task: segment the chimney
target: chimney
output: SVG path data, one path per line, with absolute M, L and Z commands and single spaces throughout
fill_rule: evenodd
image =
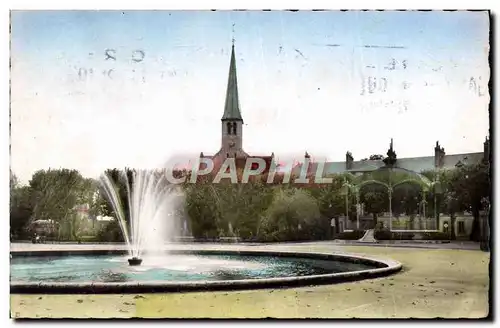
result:
M 352 169 L 353 163 L 353 157 L 351 153 L 351 152 L 347 151 L 349 152 L 346 152 L 346 170 L 348 170 Z
M 436 141 L 436 145 L 434 149 L 435 151 L 434 162 L 435 160 L 435 168 L 442 168 L 444 165 L 444 161 L 445 153 L 444 148 L 440 146 L 438 141 Z
M 483 153 L 483 159 L 485 162 L 489 162 L 490 158 L 490 141 L 487 136 L 486 139 L 483 145 L 484 148 Z

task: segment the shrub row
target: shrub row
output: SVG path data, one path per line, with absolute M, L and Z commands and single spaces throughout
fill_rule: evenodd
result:
M 392 232 L 387 229 L 382 229 L 384 230 L 375 230 L 374 235 L 375 239 L 380 240 L 412 240 L 414 236 L 414 233 L 410 232 Z
M 357 240 L 361 238 L 362 238 L 365 233 L 365 230 L 354 230 L 352 231 L 346 231 L 339 233 L 335 235 L 335 239 L 346 240 Z
M 427 240 L 450 240 L 450 235 L 449 233 L 439 232 L 426 232 L 422 233 L 422 239 Z

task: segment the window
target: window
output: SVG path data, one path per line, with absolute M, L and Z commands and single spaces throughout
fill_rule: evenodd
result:
M 229 121 L 227 124 L 227 134 L 230 135 L 231 133 L 231 124 Z
M 465 234 L 465 222 L 463 221 L 459 221 L 458 224 L 458 233 L 461 234 Z
M 237 123 L 233 123 L 233 134 L 236 135 L 237 135 Z

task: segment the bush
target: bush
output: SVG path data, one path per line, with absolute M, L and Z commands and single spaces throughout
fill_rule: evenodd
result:
M 86 242 L 90 243 L 93 242 L 97 242 L 99 241 L 97 237 L 98 236 L 80 236 L 79 241 L 82 242 Z
M 449 233 L 439 232 L 426 232 L 422 233 L 422 239 L 425 240 L 450 240 L 450 235 Z
M 345 231 L 341 233 L 335 235 L 335 239 L 348 240 L 357 240 L 363 237 L 365 233 L 365 230 L 355 230 L 351 231 Z
M 122 233 L 119 224 L 116 220 L 110 222 L 101 229 L 95 238 L 95 241 L 106 242 L 124 242 L 123 234 Z
M 190 218 L 191 234 L 196 238 L 213 238 L 219 235 L 217 222 L 219 214 L 218 201 L 214 187 L 207 185 L 191 185 L 185 189 L 186 198 L 185 209 L 187 214 Z
M 320 238 L 324 234 L 328 233 L 327 229 L 321 228 L 322 223 L 326 225 L 325 220 L 321 220 L 318 205 L 315 199 L 303 190 L 293 188 L 288 190 L 279 190 L 273 202 L 266 212 L 261 221 L 259 232 L 259 240 L 266 241 L 286 241 L 307 240 Z
M 415 235 L 414 233 L 410 232 L 392 232 L 392 234 L 391 238 L 394 240 L 412 240 Z
M 382 229 L 378 230 L 376 229 L 374 232 L 374 238 L 378 240 L 391 240 L 392 235 L 390 231 L 386 229 Z

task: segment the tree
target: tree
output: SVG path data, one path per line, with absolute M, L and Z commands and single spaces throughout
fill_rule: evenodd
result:
M 389 167 L 393 167 L 396 164 L 397 160 L 397 155 L 393 148 L 393 141 L 391 138 L 390 148 L 389 148 L 387 153 L 387 157 L 383 159 L 384 163 Z
M 404 213 L 408 215 L 413 219 L 414 215 L 418 212 L 420 204 L 422 197 L 422 188 L 418 185 L 411 182 L 400 184 L 393 188 L 393 192 L 392 207 L 393 213 Z
M 370 155 L 369 160 L 382 160 L 384 159 L 383 155 L 379 154 L 372 154 L 374 155 Z
M 360 191 L 360 201 L 365 204 L 365 211 L 373 215 L 373 227 L 377 226 L 378 215 L 388 209 L 388 204 L 389 200 L 388 191 L 386 187 L 378 184 L 366 184 Z
M 265 240 L 278 241 L 295 240 L 315 237 L 315 228 L 320 226 L 320 214 L 317 202 L 308 192 L 302 189 L 293 188 L 285 190 L 276 190 L 277 194 L 273 202 L 267 210 L 260 231 L 261 238 Z
M 191 231 L 194 237 L 198 238 L 203 237 L 205 238 L 218 236 L 218 231 L 219 209 L 216 191 L 214 189 L 214 185 L 206 183 L 208 184 L 196 184 L 186 185 L 185 190 L 185 204 L 186 212 L 190 219 Z
M 253 238 L 257 236 L 263 214 L 270 205 L 274 197 L 274 193 L 271 187 L 259 181 L 255 181 L 244 184 L 226 184 L 227 189 L 225 193 L 224 201 L 220 203 L 221 207 L 219 212 L 221 215 L 221 222 L 231 223 L 233 229 L 233 233 L 242 238 Z
M 81 174 L 76 170 L 62 169 L 50 169 L 48 170 L 40 170 L 34 173 L 31 180 L 29 181 L 31 201 L 33 205 L 33 211 L 32 220 L 52 220 L 61 227 L 60 236 L 61 234 L 72 237 L 77 235 L 78 225 L 75 221 L 76 219 L 76 206 L 88 203 L 91 199 L 94 192 L 91 180 L 83 178 Z
M 32 198 L 34 205 L 34 217 L 37 219 L 44 219 L 61 220 L 67 216 L 74 208 L 78 203 L 80 196 L 78 193 L 80 185 L 83 183 L 83 178 L 78 171 L 65 169 L 57 170 L 50 170 L 40 170 L 34 173 L 29 183 L 32 190 Z
M 439 227 L 440 217 L 440 213 L 449 213 L 448 203 L 446 199 L 447 193 L 451 191 L 451 186 L 450 182 L 452 177 L 455 173 L 455 170 L 450 170 L 431 170 L 422 172 L 422 175 L 431 181 L 432 181 L 432 185 L 427 196 L 428 213 L 435 213 L 437 227 Z
M 450 239 L 455 240 L 456 238 L 455 224 L 456 222 L 456 213 L 460 210 L 461 206 L 460 205 L 459 200 L 455 191 L 448 191 L 446 194 L 444 200 L 443 198 L 443 203 L 445 207 L 445 213 L 447 213 L 450 217 L 450 226 L 451 224 L 450 231 Z
M 10 179 L 10 230 L 11 236 L 19 237 L 24 234 L 25 229 L 31 218 L 33 213 L 33 207 L 31 201 L 31 188 L 28 186 L 23 186 L 19 185 L 18 181 L 16 176 L 11 172 Z
M 317 188 L 310 188 L 309 192 L 316 200 L 318 204 L 321 216 L 329 221 L 333 218 L 335 221 L 336 234 L 339 228 L 339 216 L 343 214 L 346 215 L 356 213 L 355 205 L 356 201 L 353 187 L 350 183 L 352 179 L 349 175 L 335 175 L 331 177 L 333 180 L 331 184 L 325 184 Z M 346 213 L 346 192 L 348 199 L 347 204 L 349 213 Z
M 133 187 L 135 170 L 127 168 L 122 170 L 115 168 L 111 169 L 107 169 L 103 174 L 104 178 L 108 178 L 111 183 L 111 187 L 116 189 L 119 204 L 116 204 L 122 212 L 127 223 L 130 218 L 130 206 L 128 198 L 128 193 Z M 100 182 L 97 187 L 99 198 L 96 202 L 96 206 L 98 206 L 104 215 L 109 216 L 118 217 L 113 206 L 111 199 L 109 199 L 105 186 Z
M 490 168 L 488 163 L 478 163 L 480 164 L 464 165 L 456 168 L 450 180 L 450 188 L 458 203 L 458 209 L 461 211 L 465 210 L 471 212 L 473 216 L 473 224 L 470 239 L 474 241 L 481 241 L 479 221 L 481 211 L 486 210 L 484 199 L 490 199 Z

